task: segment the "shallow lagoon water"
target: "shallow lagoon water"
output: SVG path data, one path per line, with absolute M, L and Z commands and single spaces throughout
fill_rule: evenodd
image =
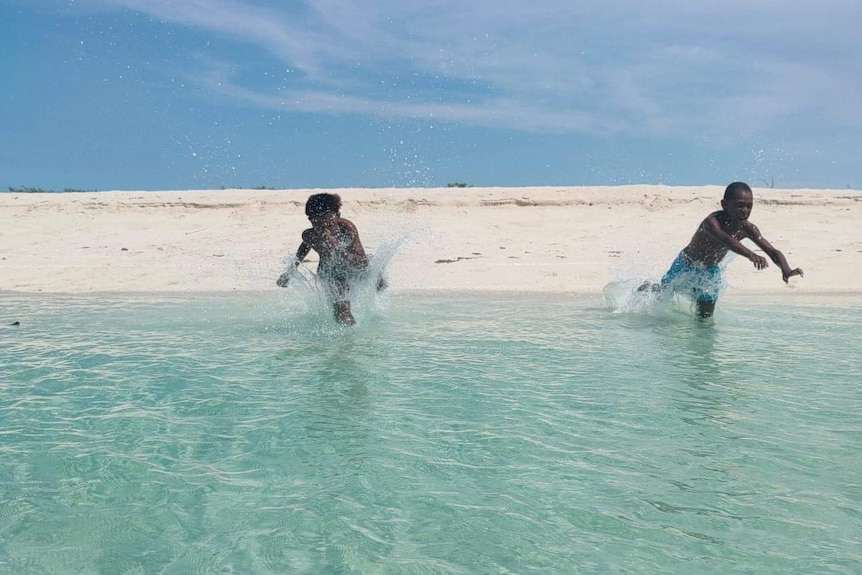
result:
M 725 298 L 712 322 L 697 321 L 683 309 L 652 313 L 613 313 L 599 297 L 392 295 L 386 305 L 360 307 L 355 328 L 338 328 L 321 309 L 287 291 L 278 293 L 157 296 L 0 295 L 0 573 L 61 573 L 859 573 L 862 569 L 862 421 L 860 300 Z

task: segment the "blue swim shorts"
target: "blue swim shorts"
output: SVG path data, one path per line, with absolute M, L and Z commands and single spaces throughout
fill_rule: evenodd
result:
M 720 267 L 716 265 L 707 267 L 694 264 L 680 253 L 673 262 L 670 268 L 662 278 L 661 283 L 663 289 L 669 287 L 675 292 L 687 293 L 698 302 L 716 302 L 723 284 Z

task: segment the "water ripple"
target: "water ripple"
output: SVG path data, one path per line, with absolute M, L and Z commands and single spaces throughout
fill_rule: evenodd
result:
M 714 323 L 705 325 L 682 313 L 666 315 L 611 314 L 595 303 L 567 298 L 395 298 L 385 315 L 367 315 L 354 330 L 339 329 L 328 317 L 274 296 L 239 296 L 132 298 L 0 296 L 0 303 L 22 320 L 20 328 L 0 332 L 0 572 L 313 573 L 381 572 L 392 573 L 686 573 L 693 564 L 703 573 L 854 573 L 860 571 L 860 422 L 859 307 L 723 306 Z

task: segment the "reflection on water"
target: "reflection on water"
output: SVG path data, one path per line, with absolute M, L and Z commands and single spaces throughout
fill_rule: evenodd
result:
M 344 328 L 289 289 L 274 294 L 107 299 L 2 296 L 0 307 L 21 324 L 0 329 L 0 571 L 25 573 L 148 572 L 336 573 L 373 571 L 455 573 L 688 572 L 693 564 L 703 573 L 854 572 L 860 511 L 858 492 L 860 430 L 859 306 L 851 302 L 842 307 L 723 301 L 713 322 L 696 321 L 689 311 L 611 313 L 600 301 L 545 297 L 449 298 L 394 296 L 351 328 Z

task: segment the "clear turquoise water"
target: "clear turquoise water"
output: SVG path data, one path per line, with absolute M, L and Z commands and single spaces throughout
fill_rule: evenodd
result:
M 862 382 L 860 300 L 725 299 L 712 323 L 699 322 L 683 312 L 614 314 L 598 299 L 499 296 L 473 297 L 393 296 L 386 310 L 359 310 L 360 325 L 345 330 L 285 292 L 277 294 L 157 297 L 0 296 L 0 572 L 17 574 L 364 573 L 711 573 L 862 573 Z

